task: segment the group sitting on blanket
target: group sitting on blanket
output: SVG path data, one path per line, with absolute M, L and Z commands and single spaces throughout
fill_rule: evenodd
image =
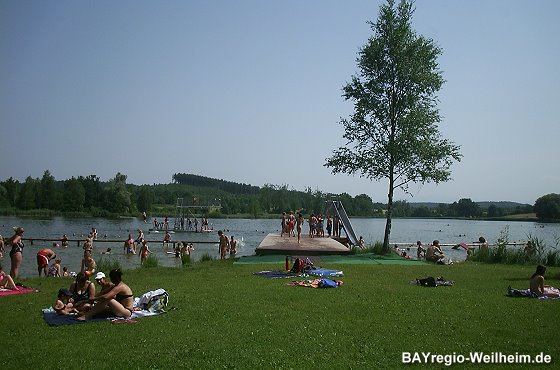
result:
M 122 272 L 118 269 L 114 269 L 109 272 L 110 283 L 106 278 L 105 274 L 102 272 L 97 273 L 95 277 L 96 282 L 101 286 L 101 291 L 95 294 L 95 285 L 88 279 L 88 275 L 82 272 L 78 273 L 76 279 L 72 284 L 69 290 L 65 289 L 60 289 L 54 308 L 59 314 L 64 315 L 75 313 L 79 314 L 77 320 L 86 320 L 98 315 L 108 315 L 126 318 L 130 318 L 133 311 L 133 295 L 130 287 L 122 281 Z

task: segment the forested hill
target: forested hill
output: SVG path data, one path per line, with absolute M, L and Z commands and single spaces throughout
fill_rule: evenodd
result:
M 41 178 L 27 177 L 25 181 L 21 182 L 12 178 L 0 182 L 0 213 L 8 215 L 17 214 L 69 214 L 101 216 L 112 215 L 136 215 L 142 212 L 150 213 L 155 212 L 173 212 L 178 198 L 183 198 L 183 205 L 221 205 L 215 216 L 226 215 L 248 215 L 252 217 L 275 216 L 283 212 L 301 212 L 305 215 L 322 212 L 325 202 L 329 200 L 340 200 L 349 215 L 358 217 L 383 216 L 387 207 L 382 198 L 373 200 L 366 194 L 352 196 L 346 193 L 338 194 L 327 193 L 309 188 L 304 191 L 289 189 L 288 185 L 276 185 L 266 184 L 261 187 L 238 183 L 191 174 L 177 173 L 172 176 L 172 183 L 147 185 L 127 184 L 127 175 L 119 173 L 112 179 L 103 183 L 96 175 L 72 177 L 66 180 L 56 180 L 47 169 Z M 435 203 L 412 203 L 402 200 L 393 202 L 393 217 L 495 217 L 533 212 L 533 206 L 509 202 L 474 202 L 466 197 L 451 204 Z
M 258 186 L 254 186 L 227 181 L 224 180 L 211 178 L 197 175 L 181 173 L 175 173 L 172 177 L 173 182 L 178 184 L 202 187 L 216 188 L 234 194 L 257 194 L 260 189 Z

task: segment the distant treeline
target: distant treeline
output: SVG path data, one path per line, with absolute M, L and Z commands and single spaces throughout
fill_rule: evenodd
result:
M 383 217 L 387 204 L 375 202 L 367 195 L 363 194 L 353 197 L 346 193 L 338 194 L 326 193 L 308 188 L 304 191 L 289 189 L 287 185 L 266 185 L 259 187 L 190 174 L 177 173 L 172 176 L 173 183 L 167 184 L 141 185 L 126 184 L 127 176 L 119 173 L 108 182 L 101 182 L 97 175 L 73 177 L 66 180 L 56 180 L 47 169 L 41 178 L 28 177 L 23 183 L 10 178 L 0 183 L 0 208 L 3 214 L 46 214 L 69 214 L 99 216 L 124 215 L 138 215 L 143 212 L 152 215 L 171 214 L 178 198 L 183 198 L 183 205 L 221 205 L 221 208 L 214 208 L 214 217 L 232 215 L 258 218 L 293 211 L 306 215 L 322 212 L 326 200 L 340 200 L 351 217 Z M 485 208 L 469 199 L 462 199 L 451 204 L 439 204 L 433 203 L 417 204 L 400 201 L 395 202 L 393 213 L 394 217 L 496 217 L 520 213 L 532 212 L 532 206 L 513 203 L 490 204 Z

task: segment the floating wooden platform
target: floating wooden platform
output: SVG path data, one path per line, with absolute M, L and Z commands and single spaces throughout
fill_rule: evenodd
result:
M 326 237 L 317 237 L 311 238 L 307 235 L 301 237 L 299 245 L 296 237 L 281 236 L 277 234 L 268 234 L 255 250 L 257 255 L 272 254 L 301 255 L 351 254 L 351 250 L 340 242 L 332 238 Z

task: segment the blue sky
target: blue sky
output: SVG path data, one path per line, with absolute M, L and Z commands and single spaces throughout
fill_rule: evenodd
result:
M 344 144 L 339 120 L 352 112 L 352 104 L 341 97 L 342 87 L 357 71 L 356 54 L 373 33 L 366 21 L 376 21 L 381 1 L 288 0 L 284 1 L 58 1 L 1 0 L 0 5 L 0 127 L 3 143 L 0 147 L 0 181 L 11 176 L 23 181 L 28 175 L 39 179 L 47 168 L 58 180 L 94 174 L 107 181 L 118 172 L 127 174 L 129 184 L 169 183 L 173 173 L 183 172 L 254 185 L 276 184 L 299 190 L 309 187 L 332 193 L 367 194 L 375 201 L 386 202 L 387 184 L 342 174 L 334 175 L 323 165 L 334 149 Z M 560 191 L 558 87 L 560 83 L 560 24 L 556 18 L 560 11 L 560 1 L 468 1 L 418 0 L 412 24 L 418 33 L 435 40 L 444 51 L 439 61 L 446 82 L 439 93 L 442 135 L 460 146 L 464 159 L 452 167 L 453 182 L 411 186 L 412 197 L 397 191 L 396 200 L 450 202 L 466 197 L 475 200 L 508 200 L 531 203 L 544 194 Z

